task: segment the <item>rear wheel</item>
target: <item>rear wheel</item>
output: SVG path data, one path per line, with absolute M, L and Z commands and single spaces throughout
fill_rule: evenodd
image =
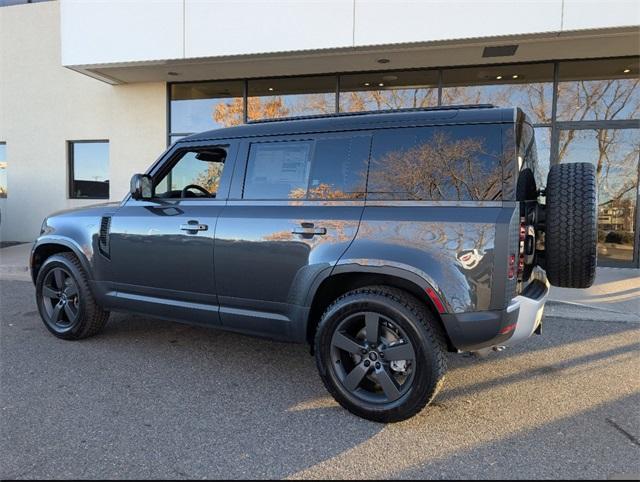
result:
M 57 337 L 68 340 L 76 340 L 92 336 L 101 331 L 108 319 L 110 313 L 102 309 L 96 302 L 90 290 L 86 274 L 77 258 L 72 253 L 61 253 L 48 258 L 41 267 L 36 280 L 36 295 L 38 308 L 42 319 L 47 329 Z
M 379 422 L 395 422 L 407 419 L 419 412 L 433 399 L 443 382 L 446 369 L 446 342 L 439 326 L 425 306 L 412 296 L 400 290 L 386 287 L 369 287 L 352 291 L 339 298 L 325 312 L 318 328 L 315 343 L 316 361 L 322 379 L 328 390 L 342 406 L 360 417 Z
M 572 288 L 587 288 L 593 284 L 597 258 L 597 191 L 595 166 L 590 163 L 567 163 L 552 166 L 549 172 L 546 193 L 545 267 L 550 283 L 556 286 Z

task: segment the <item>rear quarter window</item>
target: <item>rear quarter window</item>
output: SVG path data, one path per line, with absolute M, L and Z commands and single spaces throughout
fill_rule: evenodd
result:
M 502 196 L 502 149 L 501 130 L 498 125 L 469 125 L 465 126 L 443 126 L 391 129 L 384 130 L 374 134 L 367 197 L 374 200 L 426 200 L 445 201 L 500 200 Z

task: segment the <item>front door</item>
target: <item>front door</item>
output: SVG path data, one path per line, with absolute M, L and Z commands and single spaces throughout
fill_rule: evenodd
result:
M 154 196 L 151 200 L 135 200 L 130 198 L 112 217 L 110 229 L 110 262 L 105 278 L 112 286 L 116 304 L 123 308 L 173 319 L 180 319 L 207 324 L 219 324 L 219 319 L 214 272 L 214 238 L 217 219 L 225 203 L 231 175 L 231 161 L 235 153 L 232 145 L 228 143 L 173 148 L 153 174 Z
M 218 221 L 215 250 L 216 279 L 222 324 L 230 329 L 282 338 L 300 338 L 299 325 L 294 322 L 301 312 L 309 287 L 320 273 L 333 267 L 355 236 L 363 210 L 367 167 L 371 139 L 369 133 L 315 135 L 311 137 L 300 136 L 247 142 L 240 150 L 230 198 Z

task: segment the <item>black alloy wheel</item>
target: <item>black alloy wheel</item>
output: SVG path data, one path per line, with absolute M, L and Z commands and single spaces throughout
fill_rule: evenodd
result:
M 380 313 L 367 311 L 353 314 L 342 321 L 333 335 L 331 343 L 331 368 L 344 387 L 355 397 L 370 403 L 388 404 L 396 401 L 408 392 L 412 382 L 416 357 L 414 348 L 403 330 L 389 318 Z
M 70 330 L 77 324 L 80 317 L 80 297 L 78 285 L 70 272 L 61 267 L 57 267 L 50 270 L 44 278 L 41 295 L 41 300 L 46 316 L 45 322 L 54 330 L 62 333 Z

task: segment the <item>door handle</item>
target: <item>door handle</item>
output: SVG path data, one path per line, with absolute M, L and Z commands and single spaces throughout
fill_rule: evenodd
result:
M 293 234 L 301 235 L 305 237 L 312 237 L 316 235 L 326 235 L 327 229 L 323 227 L 316 228 L 313 223 L 308 223 L 304 222 L 306 223 L 301 223 L 301 228 L 294 228 L 292 231 Z
M 180 226 L 181 230 L 189 232 L 191 234 L 195 234 L 200 231 L 204 231 L 208 230 L 208 226 L 205 224 L 201 224 L 197 221 L 188 221 L 188 223 Z

